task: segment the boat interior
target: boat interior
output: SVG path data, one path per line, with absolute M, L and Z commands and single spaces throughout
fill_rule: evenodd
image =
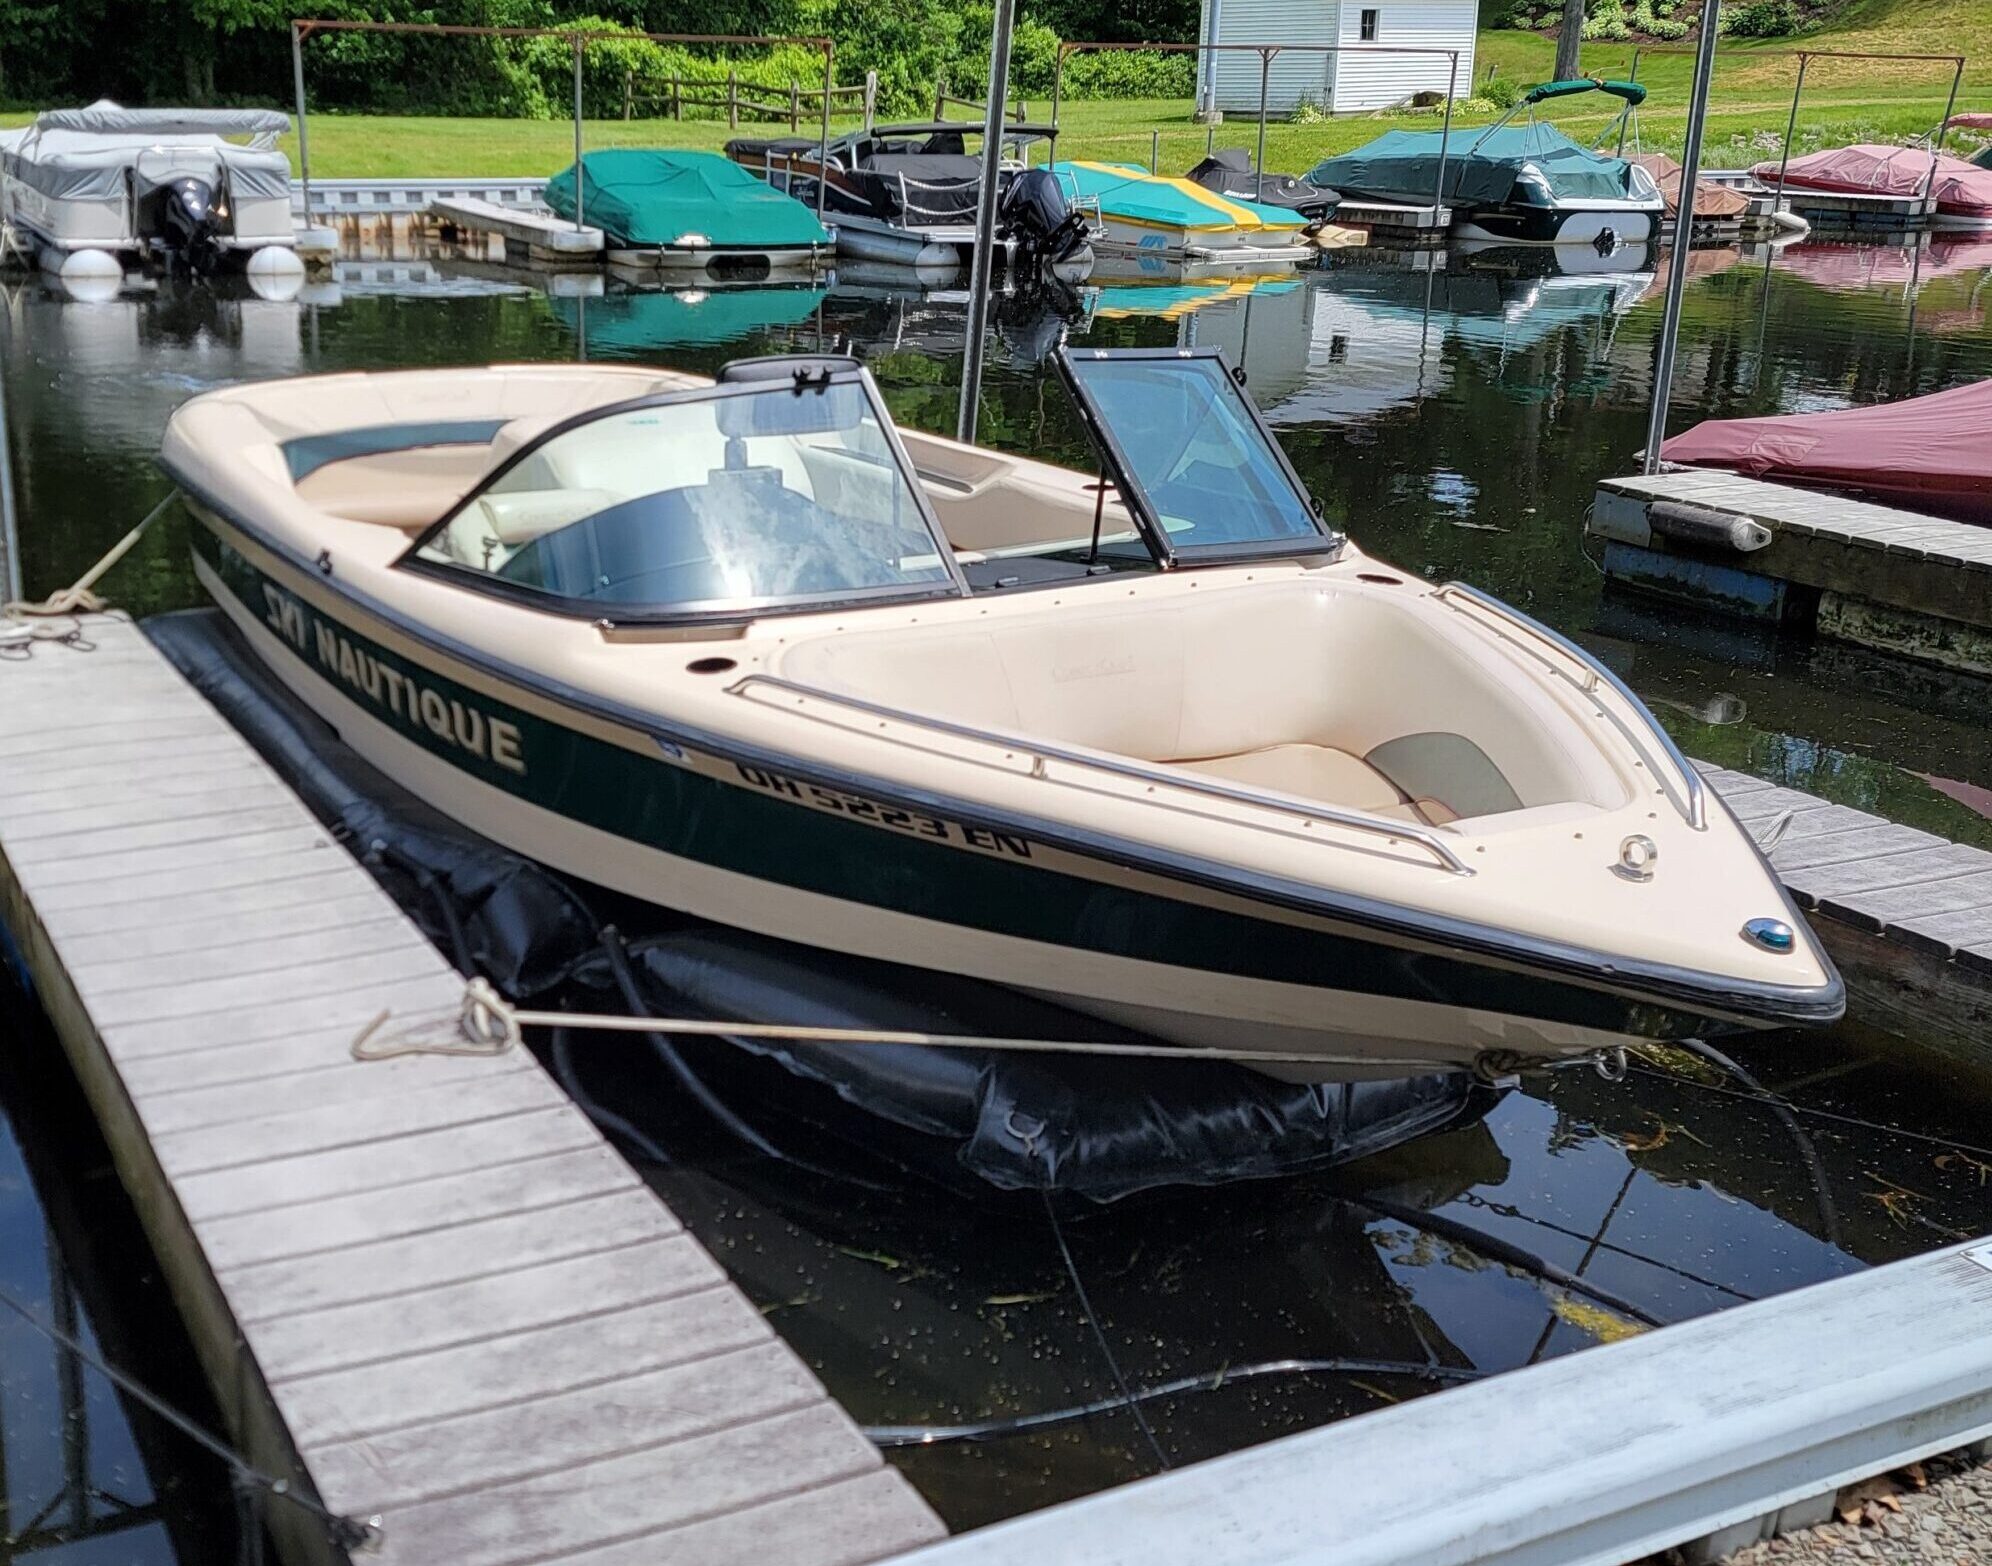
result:
M 781 680 L 980 732 L 1012 735 L 1172 769 L 1221 788 L 1464 833 L 1577 818 L 1628 804 L 1632 791 L 1556 679 L 1516 678 L 1515 659 L 1490 658 L 1486 623 L 1413 582 L 1353 556 L 1362 568 L 1274 572 L 1254 585 L 1229 572 L 1195 595 L 1098 594 L 1097 608 L 1045 593 L 1018 593 L 1004 615 L 793 636 L 766 668 Z M 394 528 L 438 559 L 500 574 L 508 557 L 636 494 L 757 474 L 835 515 L 875 513 L 885 470 L 827 442 L 712 439 L 663 445 L 606 419 L 528 451 L 547 430 L 589 407 L 702 384 L 684 377 L 580 366 L 524 372 L 493 418 L 359 416 L 328 433 L 325 401 L 291 407 L 291 385 L 231 410 L 284 465 L 289 486 L 326 522 Z M 984 593 L 1155 570 L 1124 501 L 1093 475 L 903 430 L 901 439 L 968 586 Z M 317 427 L 285 436 L 288 415 Z

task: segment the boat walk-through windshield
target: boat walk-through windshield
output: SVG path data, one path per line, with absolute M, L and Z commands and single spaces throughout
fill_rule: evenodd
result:
M 593 409 L 527 439 L 488 481 L 420 539 L 402 561 L 526 603 L 593 618 L 637 622 L 820 609 L 843 603 L 960 595 L 969 591 L 868 376 L 853 360 L 767 360 L 727 367 L 717 384 Z
M 1241 385 L 1216 349 L 1065 349 L 1059 365 L 1148 548 L 1165 568 L 1337 550 L 1343 540 L 1323 525 L 1315 505 Z

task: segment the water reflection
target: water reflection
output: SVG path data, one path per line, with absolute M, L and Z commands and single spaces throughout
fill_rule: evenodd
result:
M 214 1429 L 219 1423 L 138 1225 L 56 1043 L 0 965 L 0 1026 L 10 1046 L 0 1054 L 0 1290 Z M 236 1559 L 238 1539 L 226 1470 L 12 1310 L 0 1310 L 0 1561 L 118 1561 L 140 1566 L 224 1562 Z

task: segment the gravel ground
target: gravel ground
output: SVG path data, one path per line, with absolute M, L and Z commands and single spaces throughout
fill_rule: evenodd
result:
M 1883 1566 L 1992 1566 L 1992 1461 L 1973 1461 L 1960 1454 L 1950 1454 L 1844 1490 L 1836 1501 L 1834 1521 L 1750 1546 L 1726 1558 L 1722 1566 L 1855 1566 L 1862 1562 Z M 1649 1566 L 1666 1566 L 1669 1555 L 1653 1560 Z

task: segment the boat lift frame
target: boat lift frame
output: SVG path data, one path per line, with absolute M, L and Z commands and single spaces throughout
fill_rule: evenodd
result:
M 1750 52 L 1748 59 L 1797 58 L 1798 66 L 1779 163 L 1779 173 L 1775 191 L 1776 202 L 1781 204 L 1786 192 L 1786 177 L 1801 98 L 1810 64 L 1813 60 L 1837 60 L 1915 62 L 1952 65 L 1953 71 L 1943 115 L 1930 137 L 1930 163 L 1921 197 L 1927 199 L 1933 187 L 1938 156 L 1953 115 L 1967 58 L 1963 55 L 1798 49 Z M 1692 54 L 1696 51 L 1685 47 L 1636 45 L 1632 52 L 1626 80 L 1636 82 L 1640 60 L 1647 55 Z M 1623 128 L 1618 149 L 1623 153 Z
M 820 50 L 824 61 L 819 170 L 827 164 L 835 56 L 835 42 L 827 36 L 773 36 L 617 31 L 579 31 L 571 27 L 526 27 L 294 17 L 290 23 L 300 171 L 305 223 L 311 222 L 311 186 L 303 44 L 313 33 L 356 32 L 436 37 L 557 38 L 568 40 L 573 51 L 573 150 L 577 171 L 574 227 L 577 233 L 585 227 L 585 186 L 578 174 L 583 152 L 583 93 L 586 50 L 595 43 L 643 41 L 668 44 L 768 47 L 797 46 Z M 824 212 L 825 179 L 818 178 L 816 213 L 820 221 Z
M 1457 93 L 1460 49 L 1364 44 L 1329 44 L 1222 42 L 1175 43 L 1171 42 L 1120 43 L 1104 41 L 1060 42 L 1055 65 L 1050 122 L 1057 127 L 1062 99 L 1062 76 L 1068 56 L 1086 52 L 1197 53 L 1238 52 L 1256 54 L 1260 60 L 1260 86 L 1256 171 L 1258 192 L 1263 193 L 1266 132 L 1269 114 L 1269 80 L 1272 61 L 1281 54 L 1420 56 L 1446 58 L 1449 62 L 1449 78 L 1445 98 L 1443 131 L 1433 198 L 1434 215 L 1445 207 L 1443 192 L 1447 160 L 1446 152 Z

